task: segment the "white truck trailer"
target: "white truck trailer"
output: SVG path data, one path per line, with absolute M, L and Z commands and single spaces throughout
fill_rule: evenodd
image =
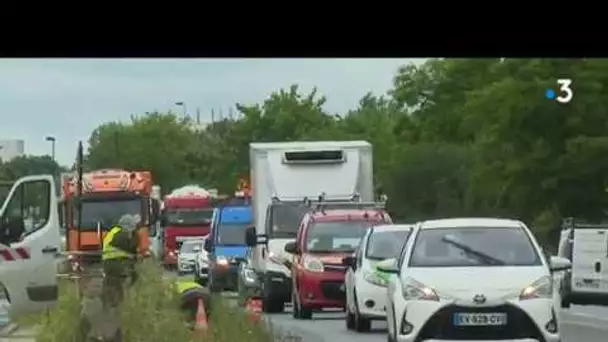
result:
M 295 238 L 302 218 L 309 208 L 304 202 L 317 199 L 323 193 L 325 201 L 348 201 L 356 197 L 359 201 L 374 202 L 373 171 L 373 154 L 371 144 L 365 141 L 318 141 L 308 142 L 250 143 L 250 177 L 252 184 L 252 204 L 255 227 L 247 232 L 247 244 L 252 247 L 249 257 L 250 264 L 259 280 L 264 312 L 280 312 L 284 310 L 284 304 L 291 300 L 291 272 L 285 265 L 285 260 L 290 260 L 291 256 L 285 254 L 284 245 Z

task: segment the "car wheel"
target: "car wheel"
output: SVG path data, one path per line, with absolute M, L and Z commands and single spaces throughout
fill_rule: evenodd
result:
M 356 294 L 356 290 L 354 291 L 354 295 L 355 317 L 355 330 L 358 332 L 369 332 L 371 329 L 371 320 L 362 316 L 359 311 L 358 302 Z
M 263 311 L 266 313 L 279 313 L 284 311 L 284 306 L 285 304 L 282 299 L 278 299 L 269 292 L 268 279 L 269 278 L 265 277 L 262 283 L 262 301 Z
M 345 309 L 346 313 L 345 318 L 347 330 L 354 330 L 355 328 L 355 315 L 350 311 L 349 307 L 349 303 L 347 302 L 345 306 Z

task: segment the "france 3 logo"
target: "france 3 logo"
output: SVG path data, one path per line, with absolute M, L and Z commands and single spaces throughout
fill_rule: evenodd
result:
M 545 94 L 547 98 L 551 100 L 555 100 L 560 103 L 565 104 L 569 103 L 572 99 L 574 95 L 572 88 L 572 79 L 558 79 L 557 84 L 559 88 L 557 92 L 551 88 L 547 89 Z

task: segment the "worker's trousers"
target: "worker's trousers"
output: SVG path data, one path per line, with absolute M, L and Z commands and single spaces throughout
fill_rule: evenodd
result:
M 104 278 L 102 294 L 102 301 L 106 307 L 114 307 L 119 305 L 124 299 L 125 283 L 129 277 L 131 280 L 131 284 L 135 282 L 137 278 L 137 274 L 135 270 L 135 264 L 133 260 L 129 259 L 111 259 L 103 261 L 103 267 L 105 276 Z

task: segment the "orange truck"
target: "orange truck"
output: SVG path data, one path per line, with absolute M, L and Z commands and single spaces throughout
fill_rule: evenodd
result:
M 97 262 L 101 260 L 101 251 L 103 238 L 109 229 L 118 222 L 121 216 L 127 214 L 139 216 L 141 225 L 137 230 L 139 253 L 143 256 L 149 256 L 150 238 L 156 234 L 156 224 L 159 215 L 160 203 L 158 199 L 154 198 L 152 174 L 148 171 L 130 171 L 118 169 L 104 169 L 82 173 L 81 193 L 79 193 L 77 176 L 65 177 L 62 184 L 63 194 L 63 216 L 65 221 L 67 249 L 73 264 L 80 265 L 87 262 Z

